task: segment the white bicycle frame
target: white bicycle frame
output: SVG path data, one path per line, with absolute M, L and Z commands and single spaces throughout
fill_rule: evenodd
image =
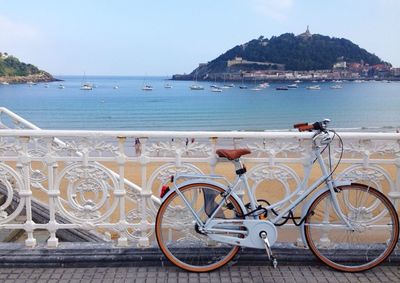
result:
M 190 210 L 194 217 L 200 230 L 213 233 L 221 232 L 221 228 L 216 229 L 210 227 L 215 217 L 227 198 L 232 195 L 236 196 L 236 192 L 242 184 L 246 190 L 249 198 L 250 206 L 250 211 L 255 211 L 258 206 L 257 201 L 250 188 L 246 174 L 242 174 L 237 176 L 233 184 L 230 184 L 228 180 L 223 176 L 217 175 L 176 175 L 174 179 L 174 189 L 164 197 L 164 199 L 174 191 L 178 194 Z M 329 189 L 334 209 L 337 214 L 350 230 L 352 225 L 343 214 L 337 200 L 335 188 L 344 185 L 349 185 L 351 182 L 339 183 L 333 179 L 327 167 L 320 151 L 322 146 L 316 144 L 316 139 L 325 132 L 315 134 L 313 140 L 313 154 L 318 163 L 322 173 L 321 177 L 312 184 L 305 190 L 303 188 L 309 177 L 304 178 L 302 182 L 292 193 L 281 200 L 271 205 L 263 207 L 267 210 L 271 210 L 278 207 L 292 199 L 295 195 L 299 195 L 292 203 L 285 208 L 276 216 L 268 219 L 271 223 L 276 224 L 301 202 L 306 198 L 323 183 L 325 182 L 326 188 L 321 190 L 322 193 Z M 204 180 L 205 184 L 209 180 L 222 180 L 228 185 L 226 186 L 218 182 L 218 185 L 224 189 L 223 198 L 204 224 L 183 194 L 179 189 L 181 185 L 176 183 L 180 178 L 188 179 Z M 236 170 L 243 168 L 242 163 L 239 158 L 234 161 Z M 260 220 L 258 215 L 254 214 L 245 218 L 251 218 L 261 222 L 266 220 Z M 240 202 L 241 208 L 246 208 L 238 196 L 234 198 Z M 245 231 L 238 231 L 236 230 L 231 232 L 245 234 Z M 309 201 L 309 205 L 302 210 L 308 211 L 308 206 L 312 204 Z M 249 212 L 244 211 L 245 214 Z M 302 216 L 305 217 L 304 212 Z

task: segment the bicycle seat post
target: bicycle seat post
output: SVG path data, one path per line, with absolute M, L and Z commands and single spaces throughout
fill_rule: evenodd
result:
M 234 163 L 235 169 L 236 174 L 240 176 L 241 175 L 245 173 L 246 173 L 246 168 L 243 164 L 240 158 L 238 158 L 231 161 Z

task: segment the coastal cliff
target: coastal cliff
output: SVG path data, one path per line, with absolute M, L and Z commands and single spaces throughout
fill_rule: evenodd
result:
M 6 53 L 0 52 L 0 83 L 7 83 L 14 84 L 32 82 L 44 82 L 59 81 L 56 79 L 49 73 L 39 69 L 35 66 L 31 64 L 27 64 L 19 61 L 19 59 L 13 56 L 10 56 Z

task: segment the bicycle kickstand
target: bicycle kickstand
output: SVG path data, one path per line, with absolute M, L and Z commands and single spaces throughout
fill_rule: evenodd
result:
M 277 268 L 278 262 L 274 255 L 273 256 L 272 250 L 269 243 L 267 235 L 268 234 L 264 231 L 263 230 L 260 234 L 260 236 L 262 239 L 264 243 L 265 248 L 267 253 L 268 258 L 271 262 L 274 269 Z

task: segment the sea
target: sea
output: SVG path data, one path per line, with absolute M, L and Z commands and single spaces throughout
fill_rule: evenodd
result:
M 173 81 L 166 77 L 138 76 L 134 77 L 106 76 L 90 76 L 85 79 L 96 86 L 91 90 L 81 90 L 82 76 L 57 76 L 62 82 L 40 83 L 33 85 L 24 84 L 12 85 L 0 85 L 0 107 L 7 108 L 43 129 L 119 130 L 234 131 L 290 130 L 295 122 L 312 122 L 327 118 L 331 119 L 333 128 L 372 129 L 392 132 L 400 128 L 400 82 L 391 82 L 371 81 L 359 83 L 349 81 L 341 83 L 342 89 L 330 89 L 337 83 L 329 82 L 312 83 L 308 82 L 299 83 L 298 88 L 285 91 L 275 89 L 286 84 L 282 83 L 271 83 L 269 87 L 256 91 L 254 83 L 247 84 L 248 89 L 240 89 L 238 82 L 235 87 L 224 88 L 222 92 L 212 92 L 210 86 L 214 84 L 223 85 L 217 82 L 198 82 L 205 90 L 191 90 L 190 86 L 197 82 L 188 81 Z M 305 87 L 320 84 L 320 90 L 309 90 Z M 143 91 L 142 87 L 147 84 L 153 87 L 153 91 Z M 165 88 L 165 84 L 170 84 L 172 88 Z M 61 83 L 65 88 L 58 88 Z

